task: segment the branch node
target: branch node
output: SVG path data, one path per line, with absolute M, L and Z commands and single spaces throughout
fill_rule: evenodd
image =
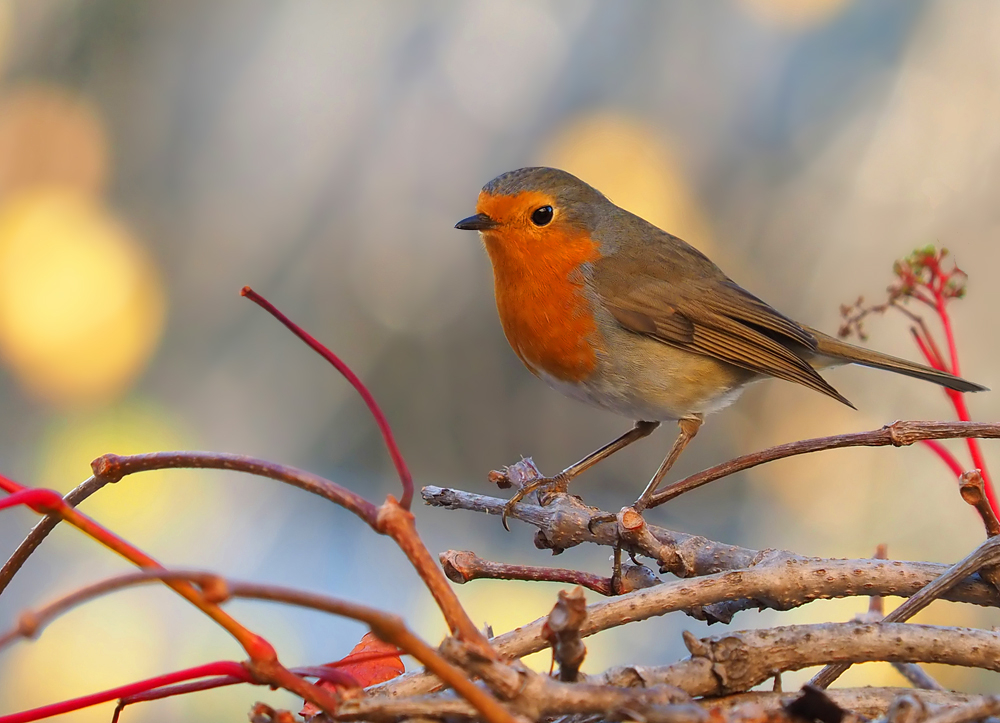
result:
M 1000 535 L 1000 522 L 989 503 L 986 493 L 984 480 L 980 470 L 976 469 L 963 473 L 959 479 L 961 497 L 970 505 L 976 509 L 983 521 L 988 538 Z
M 575 682 L 579 674 L 579 669 L 586 655 L 586 648 L 581 637 L 581 627 L 586 618 L 586 601 L 583 588 L 578 586 L 569 591 L 559 591 L 558 600 L 544 624 L 542 634 L 552 647 L 554 661 L 560 665 L 559 680 L 566 682 Z

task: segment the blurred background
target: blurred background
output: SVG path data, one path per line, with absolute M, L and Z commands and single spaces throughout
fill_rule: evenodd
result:
M 805 0 L 616 3 L 595 0 L 452 2 L 1 0 L 0 28 L 0 470 L 21 482 L 67 491 L 85 479 L 96 455 L 190 448 L 243 453 L 311 469 L 379 501 L 398 485 L 370 415 L 336 372 L 237 292 L 249 283 L 341 355 L 366 380 L 386 411 L 419 484 L 454 486 L 489 494 L 485 473 L 528 454 L 551 474 L 628 428 L 631 422 L 563 398 L 525 371 L 507 345 L 496 316 L 489 263 L 475 235 L 451 227 L 473 211 L 479 187 L 504 170 L 546 163 L 574 172 L 622 205 L 700 247 L 742 285 L 804 322 L 833 333 L 843 301 L 882 298 L 894 260 L 929 242 L 947 246 L 970 276 L 968 298 L 952 306 L 965 376 L 998 389 L 1000 225 L 1000 4 L 990 2 Z M 395 610 L 434 643 L 445 632 L 439 614 L 398 551 L 344 511 L 269 481 L 216 472 L 166 472 L 132 477 L 88 500 L 81 508 L 169 565 L 214 569 L 234 577 L 301 586 Z M 891 557 L 955 562 L 983 538 L 981 525 L 943 464 L 920 446 L 907 449 L 853 449 L 784 461 L 715 483 L 650 513 L 651 521 L 731 543 L 837 557 L 869 556 L 884 541 Z M 242 658 L 237 645 L 170 592 L 146 588 L 88 604 L 0 655 L 0 713 L 35 706 L 211 660 Z M 709 422 L 677 466 L 677 477 L 758 448 L 806 437 L 872 429 L 895 419 L 952 418 L 944 393 L 917 381 L 853 367 L 827 375 L 860 411 L 782 381 L 759 384 Z M 516 522 L 508 535 L 494 518 L 420 507 L 417 521 L 432 551 L 469 548 L 490 559 L 608 571 L 608 550 L 574 549 L 555 559 L 531 546 L 532 530 Z M 0 626 L 12 624 L 19 611 L 128 566 L 72 530 L 59 528 L 0 598 Z M 318 664 L 345 655 L 364 631 L 357 623 L 259 604 L 233 604 L 235 615 L 274 642 L 286 664 Z M 662 664 L 685 656 L 679 632 L 719 633 L 677 614 L 590 638 L 587 671 L 622 663 Z M 586 474 L 573 487 L 590 503 L 614 510 L 635 498 L 674 438 L 668 427 Z M 559 585 L 476 582 L 457 589 L 476 622 L 504 631 L 548 612 Z M 244 687 L 129 708 L 127 721 L 240 719 L 254 700 L 298 709 L 292 696 Z M 736 618 L 735 627 L 849 619 L 867 606 L 855 599 Z M 918 357 L 901 316 L 870 322 L 870 345 L 899 356 Z M 972 608 L 938 603 L 921 620 L 991 627 L 1000 616 Z M 24 510 L 2 513 L 0 555 L 6 557 L 36 520 Z M 937 668 L 946 685 L 996 691 L 995 676 Z M 904 684 L 888 666 L 856 667 L 843 683 Z M 1000 394 L 969 397 L 975 419 L 1000 419 Z M 107 721 L 111 705 L 66 719 Z M 1000 453 L 987 442 L 986 455 L 1000 474 Z M 964 444 L 949 444 L 968 465 Z

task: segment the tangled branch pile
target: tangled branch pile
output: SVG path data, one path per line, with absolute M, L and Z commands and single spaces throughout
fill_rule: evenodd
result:
M 958 723 L 1000 715 L 1000 698 L 944 690 L 917 665 L 932 662 L 1000 671 L 1000 632 L 905 622 L 935 599 L 1000 608 L 1000 530 L 983 477 L 976 469 L 962 474 L 961 495 L 981 513 L 988 539 L 955 565 L 873 559 L 842 560 L 807 558 L 789 551 L 747 549 L 650 525 L 631 507 L 611 515 L 562 492 L 513 505 L 509 515 L 536 527 L 535 546 L 556 551 L 582 544 L 604 545 L 629 556 L 631 564 L 616 564 L 610 578 L 574 570 L 509 565 L 483 560 L 471 552 L 445 551 L 437 561 L 421 540 L 409 509 L 414 493 L 412 480 L 383 416 L 366 388 L 335 356 L 249 289 L 244 293 L 269 310 L 346 375 L 367 401 L 386 439 L 404 490 L 399 501 L 390 495 L 381 506 L 311 472 L 240 456 L 197 452 L 165 452 L 125 457 L 106 455 L 93 461 L 93 476 L 64 498 L 51 491 L 24 487 L 0 475 L 1 508 L 23 503 L 44 516 L 0 571 L 0 593 L 56 524 L 65 520 L 142 568 L 139 572 L 96 583 L 29 613 L 0 638 L 0 648 L 36 634 L 53 618 L 94 597 L 139 584 L 162 583 L 172 588 L 233 635 L 248 659 L 200 666 L 31 711 L 0 715 L 0 723 L 36 720 L 108 700 L 120 701 L 115 717 L 129 704 L 240 682 L 282 688 L 304 698 L 306 714 L 318 720 L 484 720 L 493 723 L 552 720 L 631 720 L 678 723 L 806 719 L 833 723 L 877 717 L 890 721 Z M 146 470 L 191 467 L 226 469 L 270 478 L 315 494 L 354 513 L 375 532 L 392 538 L 420 576 L 448 624 L 450 635 L 436 648 L 414 635 L 399 616 L 314 592 L 230 580 L 201 570 L 170 570 L 75 509 L 76 505 L 108 484 Z M 787 610 L 818 599 L 861 595 L 873 600 L 869 614 L 860 620 L 725 633 L 702 639 L 684 634 L 689 657 L 661 667 L 623 666 L 590 676 L 580 672 L 588 635 L 668 613 L 726 624 L 747 609 Z M 360 649 L 341 664 L 292 669 L 283 666 L 273 646 L 224 611 L 231 598 L 264 599 L 362 620 L 383 643 Z M 657 494 L 657 505 L 697 486 L 774 459 L 846 446 L 903 446 L 926 440 L 1000 438 L 1000 424 L 961 422 L 899 422 L 874 431 L 791 443 L 735 459 L 675 483 Z M 599 591 L 608 599 L 586 606 L 580 587 L 561 592 L 548 617 L 490 638 L 473 624 L 449 583 L 485 578 L 558 581 Z M 891 661 L 915 688 L 824 689 L 851 664 L 872 661 Z M 421 497 L 432 506 L 500 515 L 506 500 L 450 489 L 424 487 Z M 780 674 L 816 665 L 827 666 L 801 691 L 780 692 Z M 361 673 L 361 663 L 398 660 L 400 652 L 413 656 L 425 669 L 394 677 L 402 669 L 391 662 L 374 677 Z M 559 672 L 552 675 L 530 671 L 519 658 L 550 647 Z M 497 477 L 506 484 L 527 485 L 538 473 L 528 460 Z M 295 715 L 259 704 L 250 713 L 253 721 L 293 721 Z M 887 616 L 880 615 L 881 595 L 905 596 L 908 600 Z M 752 690 L 773 678 L 774 691 Z

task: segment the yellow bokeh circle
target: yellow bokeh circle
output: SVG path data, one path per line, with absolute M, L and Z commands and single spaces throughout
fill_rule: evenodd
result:
M 707 252 L 711 244 L 711 232 L 703 213 L 693 194 L 677 159 L 659 133 L 646 124 L 626 116 L 610 113 L 601 113 L 576 120 L 558 131 L 548 143 L 542 153 L 544 163 L 568 171 L 596 188 L 618 205 Z
M 63 189 L 50 188 L 25 191 L 9 199 L 0 210 L 0 356 L 30 392 L 56 403 L 103 402 L 128 387 L 145 366 L 161 334 L 165 310 L 164 289 L 153 264 L 128 230 L 91 197 Z

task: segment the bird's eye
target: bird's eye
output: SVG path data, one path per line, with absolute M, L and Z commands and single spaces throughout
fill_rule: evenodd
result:
M 537 209 L 532 213 L 531 218 L 532 223 L 537 226 L 545 226 L 549 224 L 553 217 L 553 207 L 547 205 Z

